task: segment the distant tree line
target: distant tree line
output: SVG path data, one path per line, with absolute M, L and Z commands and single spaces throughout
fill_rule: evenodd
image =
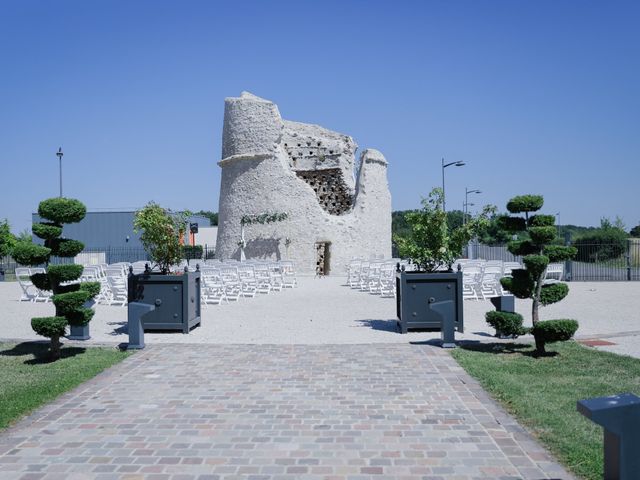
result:
M 570 224 L 557 226 L 557 238 L 550 243 L 564 246 L 565 238 L 569 238 L 572 245 L 578 249 L 577 261 L 594 262 L 610 260 L 618 258 L 625 253 L 627 239 L 631 237 L 640 238 L 640 224 L 627 231 L 623 222 L 618 216 L 614 220 L 602 217 L 600 227 L 587 227 Z M 501 222 L 504 214 L 497 214 L 490 219 L 487 226 L 480 230 L 478 241 L 482 244 L 494 246 L 499 245 L 506 245 L 515 236 L 504 228 Z M 392 211 L 392 235 L 406 236 L 409 232 L 409 227 L 405 219 L 405 214 L 411 210 Z M 464 213 L 460 210 L 447 211 L 447 223 L 450 230 L 460 226 L 464 220 Z M 526 239 L 526 233 L 519 232 L 516 236 L 516 240 Z M 397 249 L 394 242 L 393 247 L 393 255 L 397 257 Z

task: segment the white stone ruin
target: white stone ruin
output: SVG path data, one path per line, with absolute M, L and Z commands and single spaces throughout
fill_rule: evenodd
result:
M 387 179 L 387 162 L 379 150 L 367 149 L 361 153 L 359 163 L 354 162 L 357 145 L 351 137 L 314 125 L 282 120 L 276 104 L 243 91 L 240 97 L 225 99 L 222 158 L 218 164 L 222 169 L 219 205 L 219 223 L 216 251 L 218 259 L 241 258 L 241 220 L 243 216 L 279 213 L 287 213 L 287 219 L 276 223 L 244 225 L 244 255 L 249 259 L 293 260 L 297 271 L 324 274 L 343 274 L 352 258 L 357 257 L 368 259 L 374 255 L 391 257 L 391 199 Z

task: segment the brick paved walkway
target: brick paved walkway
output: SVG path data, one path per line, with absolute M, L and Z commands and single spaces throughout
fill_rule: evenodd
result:
M 259 346 L 207 345 L 156 345 L 147 348 L 44 408 L 0 436 L 0 479 L 146 479 L 150 480 L 261 479 L 512 479 L 573 478 L 557 464 L 461 370 L 443 349 L 422 345 Z

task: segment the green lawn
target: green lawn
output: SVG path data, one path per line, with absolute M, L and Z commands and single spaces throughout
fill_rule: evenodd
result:
M 536 358 L 532 345 L 514 344 L 477 344 L 462 346 L 451 353 L 466 371 L 480 382 L 484 388 L 551 450 L 559 460 L 577 475 L 590 480 L 602 479 L 603 472 L 602 429 L 575 411 L 577 400 L 592 397 L 605 396 L 628 392 L 640 395 L 640 360 L 600 351 L 571 342 L 552 344 L 546 348 L 552 355 Z
M 119 362 L 128 356 L 128 352 L 122 352 L 114 348 L 89 347 L 85 348 L 68 346 L 61 349 L 62 358 L 55 362 L 50 362 L 48 356 L 48 343 L 25 343 L 16 344 L 0 343 L 0 429 L 5 428 L 18 419 L 96 375 L 105 369 Z

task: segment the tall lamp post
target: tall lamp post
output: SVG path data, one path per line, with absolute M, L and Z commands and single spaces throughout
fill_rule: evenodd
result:
M 558 238 L 560 238 L 560 232 L 561 234 L 560 225 L 560 212 L 558 212 L 554 215 L 557 217 L 556 224 L 557 222 L 557 226 Z
M 461 161 L 446 163 L 445 165 L 445 161 L 443 156 L 442 161 L 442 181 L 443 203 L 443 211 L 446 212 L 445 188 L 445 168 L 453 165 L 458 167 L 466 165 L 465 164 L 465 163 Z
M 59 195 L 62 199 L 62 160 L 63 154 L 61 146 L 56 154 L 59 160 Z
M 480 189 L 475 189 L 469 190 L 466 186 L 465 189 L 465 200 L 463 212 L 463 224 L 466 224 L 466 218 L 468 211 L 468 206 L 470 205 L 474 205 L 468 202 L 468 195 L 473 193 L 478 194 L 482 193 Z

